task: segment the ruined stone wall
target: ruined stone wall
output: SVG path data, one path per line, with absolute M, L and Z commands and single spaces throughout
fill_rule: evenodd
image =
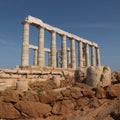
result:
M 17 81 L 23 81 L 27 80 L 28 82 L 29 83 L 38 81 L 42 82 L 41 81 L 53 80 L 56 79 L 60 80 L 64 80 L 72 78 L 74 79 L 75 77 L 76 71 L 72 69 L 63 69 L 44 67 L 45 68 L 35 67 L 30 66 L 28 67 L 22 67 L 11 69 L 1 69 L 0 72 L 0 89 L 3 90 L 7 87 L 16 86 Z

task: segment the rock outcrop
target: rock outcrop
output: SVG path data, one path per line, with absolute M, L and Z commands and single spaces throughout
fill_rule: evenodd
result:
M 102 87 L 94 88 L 82 83 L 77 83 L 71 87 L 62 89 L 60 88 L 48 90 L 40 91 L 37 89 L 33 91 L 34 87 L 32 86 L 28 91 L 22 92 L 19 91 L 14 89 L 10 89 L 10 88 L 0 92 L 0 110 L 1 108 L 0 115 L 0 119 L 13 119 L 27 120 L 25 119 L 34 120 L 75 120 L 104 120 L 102 119 L 109 120 L 114 120 L 115 115 L 119 115 L 120 103 L 120 99 L 119 101 L 120 96 L 120 92 L 119 87 L 120 89 L 120 84 L 111 85 L 106 87 Z

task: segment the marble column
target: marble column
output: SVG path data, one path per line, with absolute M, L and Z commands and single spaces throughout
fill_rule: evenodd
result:
M 45 63 L 44 58 L 45 57 L 44 52 L 44 28 L 40 27 L 38 29 L 38 66 L 43 67 Z
M 23 36 L 22 49 L 22 54 L 21 65 L 24 66 L 28 66 L 29 64 L 29 23 L 25 21 L 23 23 Z
M 100 58 L 100 51 L 98 47 L 96 49 L 96 60 L 97 66 L 100 66 L 101 65 Z
M 78 67 L 83 67 L 83 49 L 82 42 L 80 40 L 78 43 Z
M 67 56 L 66 43 L 66 36 L 64 34 L 62 37 L 62 68 L 67 68 Z
M 51 64 L 51 54 L 52 53 L 48 52 L 48 65 L 50 68 Z
M 90 45 L 86 44 L 86 65 L 87 67 L 90 66 L 89 53 L 89 46 Z
M 74 69 L 76 69 L 76 57 L 75 44 L 75 40 L 73 39 L 71 39 L 71 67 Z
M 92 44 L 91 49 L 91 62 L 92 66 L 95 66 L 95 48 Z
M 37 53 L 38 53 L 37 49 L 34 49 L 34 65 L 37 66 Z
M 67 48 L 67 67 L 70 68 L 71 66 L 71 55 L 70 48 Z
M 56 67 L 56 32 L 54 31 L 52 31 L 51 36 L 51 65 L 52 67 Z
M 86 46 L 84 42 L 83 44 L 82 50 L 83 52 L 83 56 L 82 54 L 83 58 L 83 66 L 86 66 Z

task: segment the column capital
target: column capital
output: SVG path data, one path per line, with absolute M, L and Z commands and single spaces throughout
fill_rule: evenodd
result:
M 54 30 L 52 30 L 49 32 L 55 33 L 57 32 L 53 29 Z
M 23 24 L 27 24 L 25 23 L 30 24 L 30 22 L 26 20 L 25 20 L 21 23 Z
M 45 27 L 43 26 L 37 25 L 39 26 L 35 26 L 39 29 L 41 29 L 41 28 L 45 29 Z

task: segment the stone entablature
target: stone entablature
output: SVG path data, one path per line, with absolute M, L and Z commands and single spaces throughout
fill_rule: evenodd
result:
M 30 16 L 28 16 L 23 22 L 23 36 L 22 53 L 22 57 L 21 66 L 29 66 L 29 49 L 34 49 L 34 64 L 35 66 L 44 67 L 45 65 L 45 57 L 44 52 L 48 52 L 49 53 L 49 57 L 48 58 L 49 64 L 47 64 L 51 67 L 53 67 L 57 68 L 58 66 L 58 56 L 57 52 L 58 52 L 56 44 L 56 36 L 57 34 L 61 36 L 61 50 L 59 51 L 61 54 L 61 68 L 69 68 L 76 69 L 76 63 L 78 63 L 78 67 L 98 66 L 100 66 L 100 55 L 99 46 L 95 43 L 82 38 L 75 35 L 62 30 L 58 28 L 52 26 L 45 23 L 41 20 L 37 18 Z M 37 27 L 38 31 L 38 46 L 33 46 L 29 44 L 29 31 L 30 25 Z M 44 48 L 44 42 L 45 30 L 49 31 L 51 34 L 51 40 L 50 49 Z M 78 56 L 76 56 L 76 50 L 75 41 L 79 42 L 78 43 Z M 70 47 L 68 50 L 67 45 L 67 39 L 65 38 L 69 38 L 70 42 Z M 75 58 L 78 58 L 78 61 L 76 61 L 77 59 Z M 89 52 L 91 51 L 91 53 Z M 91 50 L 90 49 L 91 47 Z

